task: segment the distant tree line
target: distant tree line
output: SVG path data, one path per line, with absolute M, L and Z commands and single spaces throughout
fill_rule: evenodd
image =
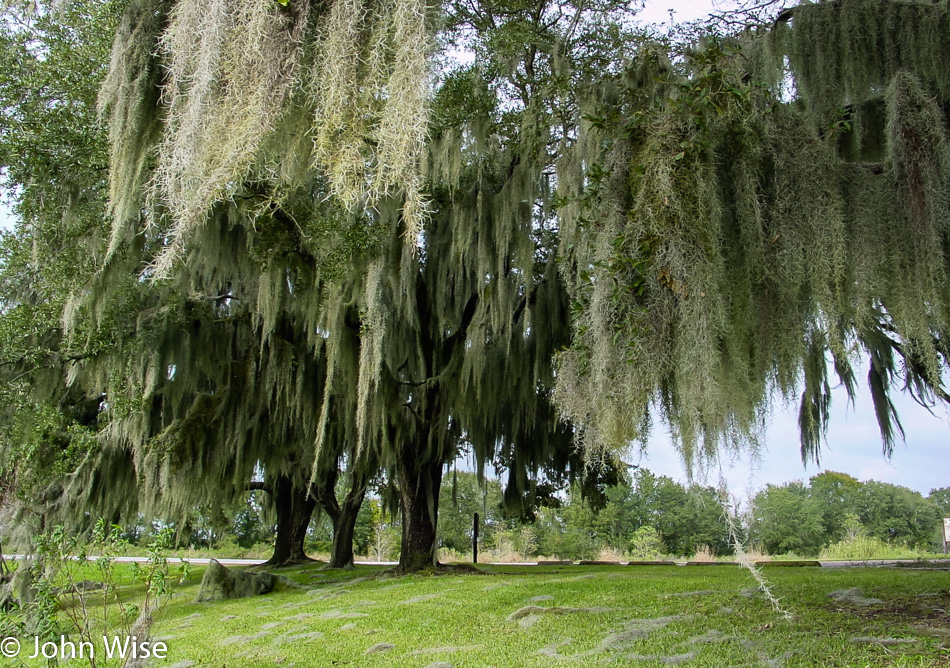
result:
M 863 482 L 843 473 L 826 471 L 811 478 L 807 484 L 797 481 L 778 486 L 769 485 L 753 498 L 747 522 L 750 540 L 772 554 L 792 552 L 803 555 L 816 555 L 825 547 L 853 536 L 854 532 L 864 532 L 869 536 L 892 545 L 905 545 L 912 548 L 925 549 L 938 541 L 936 533 L 941 517 L 950 515 L 950 488 L 935 489 L 926 497 L 908 488 L 872 480 Z
M 733 555 L 734 547 L 720 492 L 711 486 L 685 485 L 642 468 L 588 498 L 575 485 L 551 493 L 528 515 L 513 515 L 506 507 L 502 482 L 467 472 L 456 472 L 447 477 L 440 494 L 439 546 L 449 558 L 471 559 L 474 514 L 479 514 L 479 549 L 486 558 L 535 559 L 540 556 L 570 559 L 595 559 L 606 554 L 650 560 L 666 556 L 691 556 L 699 552 L 720 556 Z M 932 490 L 927 497 L 905 487 L 872 480 L 863 482 L 847 474 L 827 470 L 807 480 L 765 486 L 731 521 L 748 547 L 773 555 L 792 554 L 815 557 L 833 545 L 863 536 L 878 542 L 874 545 L 926 550 L 937 545 L 941 517 L 950 516 L 950 487 Z M 271 544 L 277 527 L 264 495 L 250 494 L 245 504 L 233 509 L 230 519 L 194 511 L 190 519 L 177 526 L 179 546 L 212 549 L 227 547 L 247 550 Z M 399 556 L 400 521 L 387 512 L 380 498 L 372 496 L 361 506 L 354 534 L 354 552 L 372 559 L 391 560 Z M 332 545 L 332 522 L 323 513 L 312 520 L 305 545 L 311 553 L 329 553 Z M 143 525 L 126 531 L 132 541 L 143 540 L 149 531 Z

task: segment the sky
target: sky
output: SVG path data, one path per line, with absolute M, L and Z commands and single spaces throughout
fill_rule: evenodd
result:
M 861 391 L 852 408 L 842 388 L 834 391 L 826 446 L 822 451 L 819 465 L 804 466 L 800 456 L 797 419 L 797 405 L 776 407 L 762 442 L 764 447 L 757 458 L 748 454 L 726 458 L 718 467 L 697 478 L 716 486 L 722 474 L 732 494 L 741 499 L 748 498 L 767 484 L 779 484 L 812 476 L 826 469 L 847 473 L 861 480 L 871 479 L 904 486 L 927 494 L 931 489 L 950 486 L 950 411 L 938 406 L 932 414 L 905 395 L 896 395 L 895 401 L 905 432 L 906 440 L 897 444 L 889 461 L 882 456 L 880 436 L 866 385 L 861 385 Z M 662 427 L 658 425 L 643 454 L 633 453 L 627 457 L 628 461 L 683 482 L 687 480 L 685 466 Z M 714 9 L 726 7 L 726 2 L 713 3 L 709 0 L 649 0 L 640 16 L 645 23 L 669 22 L 671 7 L 678 22 L 702 17 Z M 6 207 L 0 204 L 0 227 L 8 228 L 13 224 Z M 858 372 L 859 379 L 867 374 Z

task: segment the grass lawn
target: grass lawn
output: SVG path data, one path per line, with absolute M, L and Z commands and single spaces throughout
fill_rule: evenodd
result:
M 168 659 L 148 664 L 153 667 L 213 666 L 217 668 L 358 666 L 455 667 L 580 665 L 699 666 L 950 666 L 950 575 L 947 571 L 882 568 L 764 568 L 764 573 L 791 619 L 774 612 L 746 571 L 734 566 L 643 566 L 481 567 L 482 572 L 394 576 L 377 567 L 359 567 L 354 571 L 321 570 L 320 563 L 278 571 L 302 588 L 282 584 L 274 593 L 251 599 L 193 604 L 204 567 L 197 567 L 157 618 L 152 636 L 168 643 Z M 839 601 L 829 597 L 830 592 L 856 589 Z

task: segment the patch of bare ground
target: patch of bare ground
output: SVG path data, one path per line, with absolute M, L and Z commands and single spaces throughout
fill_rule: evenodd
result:
M 849 615 L 872 622 L 884 622 L 885 628 L 906 628 L 916 634 L 937 639 L 945 649 L 950 645 L 950 589 L 940 592 L 919 594 L 915 596 L 898 597 L 886 600 L 874 599 L 880 601 L 872 605 L 844 606 L 835 605 L 831 608 L 836 612 Z M 857 643 L 891 646 L 909 645 L 920 641 L 912 638 L 903 638 L 864 636 L 858 636 L 850 640 Z M 934 665 L 950 665 L 950 652 L 946 663 Z
M 856 606 L 865 607 L 884 603 L 881 599 L 865 597 L 859 588 L 855 587 L 853 588 L 836 590 L 829 593 L 828 597 L 838 603 L 847 603 Z
M 920 594 L 915 596 L 896 597 L 887 600 L 875 599 L 863 599 L 872 603 L 858 603 L 856 607 L 834 607 L 837 612 L 847 612 L 855 616 L 866 619 L 885 619 L 904 624 L 922 624 L 933 627 L 950 628 L 950 590 L 940 592 Z M 834 599 L 837 603 L 854 602 L 848 597 Z

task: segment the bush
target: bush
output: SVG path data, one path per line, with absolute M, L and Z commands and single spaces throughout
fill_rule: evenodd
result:
M 630 557 L 635 560 L 651 560 L 658 559 L 664 556 L 664 545 L 662 536 L 658 530 L 650 526 L 642 526 L 635 531 L 630 540 L 629 547 Z
M 880 539 L 869 535 L 855 514 L 847 514 L 844 523 L 844 537 L 840 540 L 829 545 L 822 550 L 821 557 L 827 559 L 850 560 L 868 560 L 877 556 L 882 556 L 892 551 L 891 545 Z

